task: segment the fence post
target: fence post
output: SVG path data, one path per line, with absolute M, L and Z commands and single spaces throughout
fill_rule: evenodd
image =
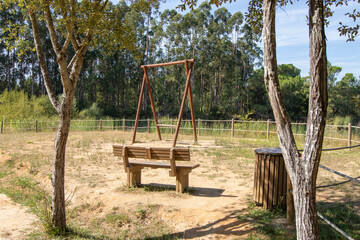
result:
M 172 124 L 171 129 L 171 134 L 173 134 L 173 118 L 171 118 L 171 126 Z
M 1 135 L 3 132 L 3 119 L 1 122 Z
M 100 131 L 102 131 L 102 119 L 100 119 L 100 123 L 99 126 L 100 124 L 99 128 L 100 126 Z
M 348 147 L 351 147 L 351 136 L 352 132 L 351 134 L 351 128 L 352 124 L 350 122 L 348 125 Z
M 231 128 L 232 126 L 231 131 L 231 136 L 234 137 L 234 118 L 232 118 L 232 124 Z
M 125 123 L 125 118 L 123 118 L 123 132 L 125 132 L 125 125 L 126 121 Z
M 267 140 L 269 140 L 270 124 L 270 119 L 268 119 L 267 122 Z
M 198 136 L 200 136 L 200 128 L 201 124 L 201 120 L 199 117 L 198 122 Z
M 38 120 L 36 120 L 36 122 L 35 127 L 37 133 L 38 131 Z
M 147 121 L 148 133 L 150 133 L 150 119 L 148 117 Z

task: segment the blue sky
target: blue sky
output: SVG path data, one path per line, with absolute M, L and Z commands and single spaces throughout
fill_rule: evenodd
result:
M 282 9 L 278 7 L 276 18 L 277 52 L 278 64 L 291 63 L 301 70 L 301 76 L 309 76 L 309 48 L 308 27 L 306 21 L 306 17 L 308 13 L 308 8 L 305 1 L 295 1 L 294 5 L 289 5 Z M 355 77 L 360 78 L 360 38 L 357 38 L 355 42 L 346 42 L 346 37 L 340 37 L 337 30 L 340 22 L 353 24 L 344 14 L 356 4 L 351 2 L 348 7 L 340 7 L 335 9 L 335 14 L 330 20 L 330 25 L 326 28 L 327 46 L 327 56 L 332 65 L 342 67 L 342 71 L 338 77 L 338 81 L 347 73 L 353 73 Z M 238 11 L 247 12 L 248 0 L 236 0 L 236 2 L 223 4 L 232 14 Z M 160 8 L 161 11 L 168 9 L 174 9 L 182 2 L 179 0 L 167 0 Z M 216 10 L 215 4 L 211 9 Z M 262 47 L 262 41 L 259 45 Z

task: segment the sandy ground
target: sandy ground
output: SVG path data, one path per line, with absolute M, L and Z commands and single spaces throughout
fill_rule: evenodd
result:
M 14 239 L 15 240 L 22 239 L 28 234 L 34 231 L 35 225 L 37 222 L 37 218 L 24 207 L 11 201 L 6 195 L 0 194 L 0 240 Z
M 220 148 L 214 145 L 214 141 L 204 141 L 198 145 L 194 145 L 186 141 L 179 142 L 177 146 L 190 146 L 192 162 L 200 163 L 200 167 L 195 169 L 190 174 L 190 182 L 191 192 L 186 194 L 176 194 L 175 189 L 175 178 L 169 177 L 168 170 L 162 169 L 151 169 L 145 168 L 142 172 L 142 184 L 150 186 L 173 188 L 174 190 L 146 192 L 142 190 L 130 191 L 125 187 L 126 181 L 126 175 L 122 167 L 115 162 L 119 161 L 112 155 L 112 143 L 99 143 L 93 144 L 85 151 L 78 152 L 71 143 L 81 138 L 75 134 L 69 140 L 68 151 L 72 160 L 68 160 L 66 172 L 66 187 L 67 195 L 74 193 L 69 207 L 80 207 L 86 204 L 90 206 L 101 205 L 98 216 L 104 216 L 115 208 L 126 209 L 130 208 L 135 209 L 140 205 L 159 205 L 158 213 L 161 220 L 167 224 L 173 233 L 177 233 L 185 239 L 244 239 L 252 229 L 250 222 L 245 223 L 237 219 L 236 216 L 247 209 L 252 193 L 252 167 L 247 171 L 251 171 L 249 179 L 241 178 L 221 164 L 217 164 L 206 154 L 202 153 L 204 149 Z M 0 236 L 6 239 L 20 239 L 28 233 L 36 219 L 32 214 L 26 212 L 25 208 L 13 203 L 5 196 L 0 197 L 0 217 L 1 223 Z M 51 149 L 52 141 L 45 142 L 33 142 L 24 147 L 20 152 L 27 153 L 35 149 Z M 43 186 L 51 186 L 48 172 L 45 168 L 37 174 L 36 178 L 41 180 Z M 170 146 L 171 142 L 151 142 L 151 146 Z M 18 172 L 27 170 L 18 168 Z M 3 163 L 6 155 L 2 154 Z M 30 166 L 25 167 L 29 170 Z
M 214 165 L 209 157 L 200 153 L 205 149 L 220 147 L 214 145 L 214 141 L 204 141 L 197 145 L 192 145 L 190 141 L 181 141 L 176 146 L 190 146 L 191 152 L 191 161 L 200 163 L 200 167 L 193 170 L 190 174 L 190 186 L 192 190 L 190 194 L 177 194 L 173 191 L 157 192 L 146 192 L 119 190 L 119 186 L 125 186 L 126 176 L 122 167 L 116 164 L 107 166 L 107 169 L 93 169 L 89 165 L 86 172 L 89 177 L 97 173 L 91 171 L 99 171 L 103 173 L 98 182 L 101 188 L 95 187 L 91 189 L 85 186 L 78 186 L 71 204 L 76 206 L 88 202 L 93 205 L 99 201 L 104 206 L 102 212 L 108 212 L 113 207 L 128 208 L 135 208 L 139 205 L 160 205 L 159 213 L 162 220 L 171 226 L 175 233 L 180 233 L 184 239 L 238 239 L 245 238 L 252 229 L 251 223 L 244 224 L 236 218 L 237 214 L 246 211 L 250 199 L 252 195 L 252 179 L 241 179 L 224 166 Z M 162 169 L 154 169 L 144 168 L 142 172 L 142 184 L 150 186 L 175 188 L 175 178 L 169 177 L 168 170 Z M 171 146 L 171 142 L 150 142 L 135 145 L 167 146 Z M 107 154 L 112 152 L 112 144 L 105 144 L 101 147 Z M 89 198 L 89 192 L 95 198 Z
M 237 219 L 238 215 L 246 216 L 252 197 L 254 164 L 253 159 L 237 159 L 226 162 L 223 156 L 221 146 L 217 146 L 214 141 L 203 141 L 198 145 L 193 145 L 191 141 L 179 141 L 177 145 L 190 147 L 192 162 L 200 163 L 200 167 L 195 169 L 190 174 L 190 193 L 182 194 L 175 194 L 175 178 L 169 177 L 168 170 L 145 168 L 142 172 L 142 183 L 146 186 L 155 186 L 161 189 L 170 187 L 174 190 L 156 191 L 128 190 L 126 186 L 126 175 L 122 166 L 117 164 L 119 160 L 112 154 L 112 144 L 117 142 L 102 137 L 101 133 L 96 133 L 90 142 L 80 133 L 72 133 L 69 139 L 67 147 L 66 181 L 66 196 L 71 195 L 69 208 L 80 208 L 84 206 L 95 209 L 91 214 L 95 214 L 99 218 L 103 218 L 115 209 L 135 209 L 139 206 L 156 205 L 158 217 L 168 226 L 172 233 L 176 233 L 185 239 L 243 239 L 254 232 L 253 219 Z M 0 239 L 23 239 L 27 234 L 32 232 L 37 221 L 36 217 L 26 211 L 26 208 L 12 202 L 5 195 L 0 195 Z M 50 178 L 53 141 L 45 134 L 42 139 L 30 140 L 26 139 L 22 149 L 13 148 L 9 145 L 6 151 L 0 151 L 0 164 L 8 160 L 11 153 L 32 154 L 34 150 L 44 152 L 43 156 L 37 156 L 46 166 L 41 166 L 35 177 L 48 191 L 51 185 Z M 26 165 L 17 168 L 20 175 L 37 166 L 34 162 L 35 166 Z M 170 146 L 172 142 L 153 142 L 140 145 L 163 146 Z M 94 216 L 81 216 L 91 222 Z M 210 154 L 207 152 L 214 150 L 219 152 Z M 240 165 L 231 166 L 232 162 L 236 162 Z

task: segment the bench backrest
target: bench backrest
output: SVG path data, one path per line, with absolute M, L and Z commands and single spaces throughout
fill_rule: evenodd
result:
M 170 160 L 170 152 L 172 148 L 158 147 L 153 147 L 131 146 L 127 146 L 126 145 L 128 153 L 127 151 L 128 158 L 136 158 L 156 160 Z M 173 148 L 174 154 L 174 159 L 177 161 L 190 161 L 190 153 L 189 148 Z M 113 148 L 114 155 L 119 157 L 123 157 L 123 152 L 124 146 L 119 144 L 115 144 L 114 143 Z
M 115 156 L 122 157 L 125 171 L 127 172 L 129 167 L 129 163 L 128 158 L 137 158 L 153 160 L 170 160 L 171 171 L 170 172 L 170 176 L 176 176 L 176 161 L 190 161 L 190 153 L 189 148 L 176 148 L 154 147 L 130 146 L 126 146 L 118 144 L 113 144 L 113 151 Z

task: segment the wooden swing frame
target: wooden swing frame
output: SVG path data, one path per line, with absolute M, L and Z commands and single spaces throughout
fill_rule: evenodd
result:
M 189 98 L 191 113 L 193 132 L 195 142 L 197 142 L 196 126 L 194 113 L 192 92 L 191 85 L 191 75 L 193 70 L 195 59 L 190 59 L 186 60 L 172 62 L 152 64 L 148 65 L 143 65 L 140 67 L 144 69 L 144 74 L 140 93 L 137 111 L 132 142 L 133 145 L 135 142 L 136 134 L 138 126 L 139 119 L 141 107 L 143 99 L 144 91 L 145 87 L 145 83 L 147 84 L 149 96 L 151 102 L 152 110 L 157 131 L 160 142 L 162 139 L 159 127 L 176 127 L 175 135 L 173 141 L 172 147 L 175 147 L 181 125 L 181 122 L 186 100 L 188 94 L 189 94 Z M 172 125 L 158 124 L 158 120 L 151 88 L 150 83 L 148 76 L 148 68 L 159 67 L 174 65 L 178 65 L 179 64 L 185 64 L 186 77 L 187 77 L 185 88 L 183 96 L 179 113 L 177 125 Z

